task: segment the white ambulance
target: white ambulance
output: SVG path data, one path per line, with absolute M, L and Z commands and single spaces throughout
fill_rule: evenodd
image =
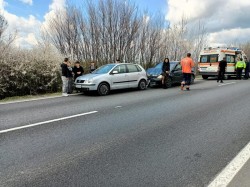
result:
M 218 75 L 218 67 L 219 61 L 221 61 L 225 56 L 226 58 L 227 64 L 227 68 L 225 74 L 226 75 L 228 79 L 231 76 L 235 76 L 236 74 L 235 69 L 235 65 L 237 61 L 241 58 L 245 59 L 243 58 L 247 55 L 241 50 L 237 48 L 233 47 L 226 47 L 228 48 L 222 47 L 214 48 L 208 47 L 210 48 L 205 48 L 200 52 L 200 56 L 198 64 L 198 70 L 203 79 L 207 79 L 209 77 L 213 77 Z

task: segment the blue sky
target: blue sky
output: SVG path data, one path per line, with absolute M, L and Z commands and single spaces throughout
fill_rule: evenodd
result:
M 249 41 L 250 29 L 249 19 L 250 15 L 250 0 L 217 0 L 219 1 L 211 0 L 199 0 L 123 0 L 133 2 L 142 10 L 147 9 L 150 14 L 158 13 L 162 13 L 171 25 L 178 24 L 184 16 L 188 19 L 188 23 L 193 23 L 200 21 L 205 25 L 208 36 L 208 43 L 212 46 L 217 46 L 224 44 L 235 42 L 242 42 Z M 0 14 L 4 15 L 9 24 L 8 31 L 10 33 L 17 30 L 19 35 L 16 41 L 16 46 L 21 46 L 36 45 L 39 38 L 39 34 L 41 30 L 42 26 L 46 26 L 48 24 L 48 20 L 55 15 L 58 8 L 64 8 L 65 2 L 67 0 L 0 0 Z M 87 0 L 68 0 L 72 4 L 81 5 Z M 95 2 L 99 0 L 91 0 Z M 221 7 L 223 7 L 223 11 L 221 11 Z
M 7 11 L 18 16 L 27 18 L 30 15 L 34 15 L 38 19 L 42 21 L 45 14 L 45 13 L 49 11 L 49 4 L 51 4 L 52 0 L 33 0 L 33 1 L 32 5 L 27 4 L 22 2 L 18 0 L 7 0 L 4 2 L 7 2 L 7 6 L 5 8 Z
M 27 18 L 31 15 L 35 16 L 38 20 L 42 21 L 44 20 L 44 16 L 49 10 L 49 6 L 52 2 L 52 0 L 34 0 L 32 1 L 32 5 L 25 3 L 24 3 L 20 0 L 5 0 L 6 3 L 7 1 L 7 5 L 5 8 L 8 12 L 14 14 L 18 16 Z M 147 9 L 149 12 L 154 13 L 160 12 L 164 14 L 166 12 L 167 6 L 167 1 L 165 0 L 132 0 L 140 9 L 145 10 Z M 72 0 L 68 2 L 78 5 L 85 0 Z M 93 1 L 97 1 L 99 0 L 95 0 Z

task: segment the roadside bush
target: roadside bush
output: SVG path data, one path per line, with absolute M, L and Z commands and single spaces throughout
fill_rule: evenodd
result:
M 2 99 L 6 97 L 16 96 L 20 96 L 33 94 L 44 93 L 57 92 L 60 88 L 61 84 L 60 75 L 60 58 L 58 54 L 48 45 L 38 45 L 40 46 L 32 49 L 33 50 L 22 49 L 18 49 L 14 47 L 9 47 L 4 54 L 0 54 L 0 72 L 1 76 L 0 83 L 0 98 Z

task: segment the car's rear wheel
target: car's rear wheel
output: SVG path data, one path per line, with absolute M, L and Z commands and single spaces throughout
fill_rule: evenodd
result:
M 172 86 L 172 79 L 169 77 L 167 77 L 166 83 L 166 87 L 169 88 Z
M 206 75 L 202 75 L 203 80 L 204 79 L 208 79 L 208 76 Z
M 102 96 L 108 95 L 110 91 L 110 88 L 108 84 L 106 83 L 100 83 L 97 90 L 99 95 Z
M 141 90 L 145 90 L 147 86 L 147 84 L 146 80 L 140 80 L 140 81 L 138 85 L 138 89 Z

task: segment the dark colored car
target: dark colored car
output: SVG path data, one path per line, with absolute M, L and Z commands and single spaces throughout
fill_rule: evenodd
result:
M 183 79 L 181 65 L 179 61 L 174 61 L 170 62 L 170 74 L 167 80 L 166 79 L 166 84 L 167 88 L 171 87 L 174 84 L 179 84 L 181 83 Z M 147 69 L 147 75 L 150 82 L 149 81 L 149 86 L 152 87 L 162 85 L 161 80 L 162 66 L 163 62 L 159 62 L 155 67 Z M 191 84 L 194 82 L 195 76 L 193 71 L 192 73 L 191 80 Z

